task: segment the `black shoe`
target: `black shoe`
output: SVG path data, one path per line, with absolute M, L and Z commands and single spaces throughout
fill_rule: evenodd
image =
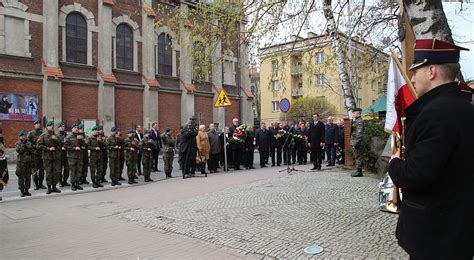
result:
M 119 181 L 125 181 L 126 179 L 125 180 L 122 176 L 121 178 L 120 176 Z
M 154 180 L 150 178 L 147 180 L 150 182 L 154 182 Z
M 46 194 L 51 194 L 52 190 L 51 189 L 51 185 L 48 185 L 47 189 Z
M 94 181 L 92 185 L 93 188 L 98 188 L 99 187 L 97 183 L 97 182 Z
M 132 183 L 135 184 L 139 183 L 134 179 L 132 179 Z
M 100 180 L 100 183 L 108 183 L 108 181 L 104 178 Z
M 121 186 L 119 185 L 123 185 L 117 180 L 116 179 L 115 184 Z
M 32 196 L 32 194 L 27 190 L 29 189 L 25 189 L 24 194 L 27 196 Z
M 111 186 L 115 186 L 115 184 L 116 186 L 115 181 L 112 180 L 111 182 Z
M 83 184 L 91 184 L 86 180 L 88 179 L 82 179 L 84 180 L 80 183 Z
M 99 188 L 103 188 L 104 186 L 99 182 L 101 181 L 96 181 L 96 183 Z
M 53 185 L 52 188 L 52 192 L 59 193 L 61 193 L 61 189 L 60 191 L 56 186 L 57 185 Z
M 280 166 L 280 164 L 277 164 L 277 166 Z
M 20 197 L 25 197 L 26 195 L 24 190 L 20 190 L 21 194 Z
M 358 172 L 355 172 L 351 174 L 351 177 L 363 177 L 363 174 Z
M 130 185 L 134 183 L 133 182 L 130 178 L 128 181 L 128 185 L 129 183 Z
M 271 164 L 271 167 L 274 167 L 275 165 L 276 164 Z
M 72 191 L 76 191 L 77 190 L 76 185 L 77 184 L 72 183 L 71 188 Z
M 319 169 L 316 167 L 314 167 L 309 170 L 313 171 Z
M 40 183 L 39 186 L 41 189 L 47 189 L 47 187 Z
M 78 190 L 82 190 L 84 189 L 80 186 L 79 182 L 76 182 L 76 189 Z
M 66 181 L 65 181 L 61 184 L 63 184 L 63 186 L 72 186 Z

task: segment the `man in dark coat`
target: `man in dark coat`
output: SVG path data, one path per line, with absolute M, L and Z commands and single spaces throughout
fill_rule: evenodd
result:
M 160 170 L 158 170 L 158 156 L 162 147 L 162 141 L 160 135 L 159 128 L 158 130 L 158 125 L 155 121 L 152 125 L 152 129 L 150 130 L 152 139 L 156 144 L 155 148 L 153 150 L 153 161 L 152 170 L 156 172 L 160 172 Z
M 333 119 L 332 117 L 328 117 L 328 122 L 325 127 L 325 146 L 327 157 L 327 166 L 335 166 L 336 154 L 336 148 L 338 140 L 339 133 L 338 132 L 338 127 L 337 125 L 333 123 Z
M 258 149 L 260 156 L 260 166 L 261 168 L 266 167 L 266 163 L 268 162 L 269 153 L 270 151 L 271 135 L 270 131 L 266 128 L 266 124 L 262 121 L 260 129 L 257 130 L 255 140 L 256 138 L 256 148 Z
M 180 147 L 179 151 L 182 158 L 182 173 L 183 179 L 186 178 L 191 177 L 195 174 L 196 166 L 197 145 L 196 141 L 196 137 L 198 133 L 198 130 L 195 124 L 191 121 L 188 125 L 184 127 L 180 135 Z
M 255 145 L 254 143 L 255 139 L 255 134 L 252 126 L 247 126 L 246 133 L 245 146 L 245 150 L 244 155 L 245 159 L 244 162 L 246 169 L 254 169 L 253 165 L 254 161 L 254 157 Z
M 297 151 L 298 164 L 300 165 L 304 164 L 305 166 L 307 162 L 307 153 L 308 149 L 307 144 L 305 140 L 296 140 L 295 143 L 295 147 Z M 304 138 L 307 138 L 308 134 L 308 130 L 304 122 L 300 122 L 299 127 L 299 128 L 296 132 L 296 133 Z
M 276 160 L 277 166 L 281 166 L 282 156 L 282 145 L 283 145 L 282 141 L 283 137 L 277 138 L 279 130 L 281 130 L 281 129 L 278 122 L 273 122 L 272 125 L 269 130 L 271 134 L 270 151 L 270 153 L 272 164 L 271 166 L 275 166 L 275 151 L 276 153 Z
M 419 98 L 406 109 L 406 127 L 405 160 L 400 159 L 400 151 L 393 156 L 389 164 L 389 173 L 395 185 L 402 189 L 403 198 L 396 231 L 398 242 L 413 259 L 471 259 L 474 254 L 474 172 L 472 162 L 474 155 L 474 140 L 472 136 L 474 132 L 474 107 L 463 98 L 455 79 L 460 67 L 458 63 L 460 47 L 446 42 L 433 39 L 416 40 L 414 62 L 411 68 L 414 72 L 411 78 Z
M 217 168 L 218 168 L 219 155 L 220 155 L 222 147 L 220 139 L 219 134 L 216 129 L 216 125 L 212 122 L 209 126 L 208 137 L 209 137 L 210 149 L 208 164 L 208 168 L 211 173 L 218 172 Z
M 325 136 L 325 128 L 324 124 L 320 121 L 320 117 L 317 113 L 313 115 L 313 120 L 310 125 L 309 130 L 308 140 L 311 151 L 313 160 L 314 167 L 310 170 L 321 170 L 322 154 L 324 146 Z
M 138 143 L 140 143 L 143 138 L 143 134 L 142 129 L 140 125 L 137 125 L 135 131 L 135 138 Z M 140 149 L 137 154 L 137 169 L 138 175 L 142 175 L 141 165 L 142 163 L 142 152 Z
M 240 165 L 242 161 L 242 157 L 244 152 L 244 145 L 240 143 L 234 143 L 229 145 L 230 149 L 229 148 L 230 153 L 229 158 L 231 158 L 231 162 L 232 166 L 235 170 L 240 170 Z M 234 133 L 239 126 L 239 120 L 238 118 L 234 118 L 232 122 L 233 122 L 232 126 L 229 127 L 228 141 L 232 138 Z

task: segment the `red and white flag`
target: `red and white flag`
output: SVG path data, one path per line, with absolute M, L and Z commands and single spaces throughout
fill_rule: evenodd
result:
M 391 57 L 388 74 L 387 93 L 386 115 L 385 126 L 386 131 L 400 133 L 401 122 L 401 118 L 405 116 L 405 109 L 414 102 L 416 98 L 411 91 L 396 62 L 393 57 Z

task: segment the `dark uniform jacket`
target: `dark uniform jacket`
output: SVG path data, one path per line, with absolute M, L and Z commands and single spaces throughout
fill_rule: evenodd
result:
M 407 119 L 406 140 L 406 160 L 395 158 L 389 163 L 389 173 L 393 181 L 403 192 L 403 199 L 396 232 L 399 244 L 412 256 L 427 259 L 457 259 L 460 255 L 471 256 L 474 251 L 474 168 L 472 163 L 474 158 L 474 109 L 472 105 L 463 99 L 455 81 L 438 87 L 423 95 L 405 110 Z
M 305 141 L 295 140 L 295 145 L 297 150 L 300 151 L 307 151 L 308 147 L 307 148 L 307 143 Z M 296 134 L 301 135 L 303 138 L 308 136 L 308 129 L 306 128 L 302 129 L 301 127 L 300 129 L 296 130 Z
M 188 154 L 191 158 L 195 158 L 197 153 L 197 148 L 196 137 L 198 133 L 198 131 L 194 129 L 188 131 L 186 127 L 182 132 L 180 136 L 180 153 L 185 155 Z
M 249 151 L 253 152 L 255 148 L 254 139 L 255 141 L 255 135 L 253 131 L 252 132 L 248 131 L 245 131 L 246 135 L 245 142 L 245 151 Z
M 320 121 L 318 121 L 316 125 L 312 121 L 309 128 L 308 141 L 311 145 L 311 149 L 312 148 L 320 147 L 320 143 L 324 143 L 325 141 L 325 128 L 324 124 Z
M 270 147 L 271 139 L 272 139 L 270 131 L 267 129 L 263 129 L 259 128 L 261 129 L 257 129 L 256 134 L 256 146 L 257 146 L 259 151 L 268 152 L 270 151 Z
M 215 130 L 212 130 L 208 131 L 208 134 L 210 146 L 210 154 L 216 154 L 221 152 L 222 147 L 219 136 L 219 132 L 218 132 Z
M 284 138 L 276 138 L 276 134 L 277 135 L 279 130 L 281 130 L 281 128 L 277 127 L 270 127 L 269 130 L 271 134 L 270 137 L 271 137 L 270 144 L 271 147 L 282 147 L 283 144 L 282 139 Z
M 337 142 L 338 142 L 338 134 L 339 136 L 338 130 L 338 126 L 335 124 L 326 124 L 325 129 L 325 144 L 333 144 Z

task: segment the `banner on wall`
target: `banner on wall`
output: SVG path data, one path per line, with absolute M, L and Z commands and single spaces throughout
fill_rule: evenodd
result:
M 14 94 L 0 93 L 1 100 L 0 101 L 0 120 L 12 120 L 29 121 L 33 121 L 38 120 L 39 105 L 38 102 L 38 96 L 34 95 Z

